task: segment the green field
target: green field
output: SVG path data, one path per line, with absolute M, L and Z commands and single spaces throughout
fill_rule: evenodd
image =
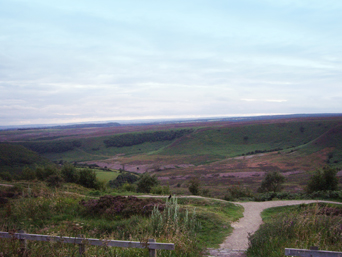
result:
M 97 179 L 102 182 L 104 182 L 106 183 L 110 181 L 110 180 L 114 180 L 120 173 L 117 171 L 107 171 L 95 170 Z

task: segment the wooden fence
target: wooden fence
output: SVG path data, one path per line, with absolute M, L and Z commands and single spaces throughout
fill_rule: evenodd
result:
M 285 256 L 292 256 L 311 257 L 342 257 L 342 252 L 325 251 L 321 251 L 316 247 L 311 247 L 310 250 L 300 249 L 285 248 Z
M 132 241 L 108 240 L 103 240 L 88 238 L 84 238 L 83 236 L 75 237 L 70 237 L 54 236 L 34 234 L 27 234 L 23 231 L 19 231 L 19 233 L 0 232 L 0 238 L 17 239 L 21 242 L 21 252 L 25 253 L 27 245 L 26 240 L 39 241 L 51 241 L 64 243 L 79 244 L 79 252 L 81 256 L 84 256 L 85 250 L 86 245 L 103 246 L 115 247 L 134 248 L 142 248 L 149 249 L 150 257 L 154 257 L 157 256 L 157 250 L 174 250 L 174 243 L 157 243 L 155 239 L 149 239 L 147 243 L 144 243 Z

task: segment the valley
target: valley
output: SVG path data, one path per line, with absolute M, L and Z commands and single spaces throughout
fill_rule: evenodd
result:
M 41 156 L 51 161 L 90 164 L 95 164 L 99 167 L 140 173 L 149 172 L 156 175 L 163 185 L 169 185 L 173 193 L 182 194 L 188 194 L 187 181 L 193 177 L 199 177 L 203 187 L 211 191 L 211 195 L 215 197 L 223 197 L 227 187 L 231 185 L 238 185 L 247 186 L 255 191 L 266 173 L 272 171 L 280 171 L 286 178 L 284 191 L 300 192 L 313 171 L 326 165 L 337 167 L 342 166 L 342 117 L 297 117 L 296 118 L 256 120 L 235 122 L 227 121 L 197 122 L 168 124 L 126 125 L 110 127 L 97 127 L 54 129 L 56 128 L 42 129 L 16 130 L 0 131 L 0 141 L 16 145 L 21 145 L 33 151 L 37 151 Z M 136 143 L 123 143 L 128 146 L 110 146 L 105 143 L 116 138 L 125 138 L 127 134 L 133 138 L 138 138 Z M 175 132 L 180 133 L 178 137 L 150 141 L 149 136 L 158 133 L 170 134 Z

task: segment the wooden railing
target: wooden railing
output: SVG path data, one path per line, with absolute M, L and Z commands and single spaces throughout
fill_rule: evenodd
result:
M 82 257 L 85 252 L 85 245 L 104 246 L 114 247 L 135 248 L 142 248 L 149 249 L 150 256 L 153 257 L 157 256 L 157 250 L 174 250 L 174 243 L 158 243 L 153 239 L 149 239 L 147 243 L 144 243 L 132 241 L 108 240 L 104 240 L 88 238 L 85 238 L 81 236 L 77 237 L 72 237 L 54 236 L 34 234 L 28 234 L 23 231 L 19 231 L 19 233 L 0 232 L 0 238 L 17 239 L 21 242 L 21 252 L 26 252 L 27 244 L 26 240 L 39 241 L 51 241 L 64 243 L 79 244 L 79 252 Z
M 310 250 L 303 249 L 299 249 L 285 248 L 285 256 L 292 256 L 311 257 L 342 257 L 342 252 L 325 251 L 321 251 L 316 247 L 311 247 Z

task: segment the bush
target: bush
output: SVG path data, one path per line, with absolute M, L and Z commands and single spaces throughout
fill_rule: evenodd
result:
M 151 189 L 151 193 L 153 194 L 162 195 L 170 195 L 171 193 L 170 189 L 168 185 L 167 186 L 163 186 L 160 185 L 156 186 Z
M 137 192 L 144 193 L 150 193 L 152 188 L 158 185 L 159 183 L 155 175 L 152 176 L 151 177 L 149 173 L 145 172 L 138 181 L 137 184 Z
M 98 189 L 101 187 L 99 181 L 97 180 L 95 171 L 94 171 L 90 169 L 81 169 L 79 173 L 79 184 L 85 187 L 90 188 Z
M 130 173 L 123 173 L 119 175 L 118 175 L 116 179 L 114 180 L 110 180 L 109 183 L 110 187 L 115 188 L 116 188 L 120 187 L 126 183 L 131 184 L 135 183 L 138 179 L 138 177 L 137 176 Z
M 85 215 L 91 214 L 109 219 L 116 219 L 121 216 L 126 218 L 134 215 L 140 215 L 145 216 L 150 215 L 155 205 L 156 207 L 157 205 L 159 210 L 162 210 L 164 207 L 161 200 L 150 198 L 140 199 L 136 197 L 132 196 L 124 197 L 126 196 L 115 196 L 107 195 L 100 197 L 100 199 L 93 199 L 86 201 L 84 200 L 80 201 L 80 205 L 86 208 Z
M 60 175 L 60 173 L 56 166 L 50 165 L 49 166 L 43 167 L 37 167 L 35 171 L 37 178 L 38 179 L 43 181 L 47 179 L 49 176 L 56 175 Z
M 209 189 L 202 189 L 200 193 L 201 196 L 207 197 L 211 197 L 211 194 Z
M 20 178 L 21 176 L 21 179 L 26 180 L 33 180 L 37 178 L 36 175 L 36 174 L 35 170 L 33 170 L 27 167 L 23 168 Z
M 190 180 L 188 184 L 188 188 L 191 194 L 195 195 L 199 195 L 201 191 L 200 182 L 199 178 L 195 177 Z
M 124 190 L 122 191 L 131 192 L 136 192 L 137 190 L 137 186 L 134 184 L 130 184 L 126 182 L 127 183 L 123 184 L 121 188 Z
M 285 181 L 285 177 L 281 174 L 279 172 L 275 171 L 276 172 L 268 172 L 262 182 L 260 187 L 258 188 L 258 192 L 262 193 L 267 192 L 280 192 L 282 189 L 282 185 Z
M 6 181 L 12 181 L 13 177 L 10 173 L 6 171 L 7 172 L 0 172 L 0 179 L 2 179 Z
M 78 183 L 80 178 L 80 174 L 74 166 L 70 164 L 64 164 L 61 171 L 63 179 L 66 181 L 64 182 L 74 183 Z
M 231 201 L 243 198 L 250 198 L 254 196 L 253 192 L 249 189 L 239 185 L 237 186 L 233 185 L 235 186 L 232 186 L 227 189 L 227 193 L 224 197 L 224 200 Z
M 59 175 L 50 175 L 46 180 L 47 183 L 49 187 L 60 187 L 64 181 L 62 177 Z
M 329 167 L 325 167 L 321 170 L 317 170 L 314 174 L 310 179 L 307 186 L 306 190 L 308 193 L 312 193 L 318 191 L 334 191 L 338 189 L 338 179 L 336 175 L 337 175 L 337 169 L 336 169 Z

